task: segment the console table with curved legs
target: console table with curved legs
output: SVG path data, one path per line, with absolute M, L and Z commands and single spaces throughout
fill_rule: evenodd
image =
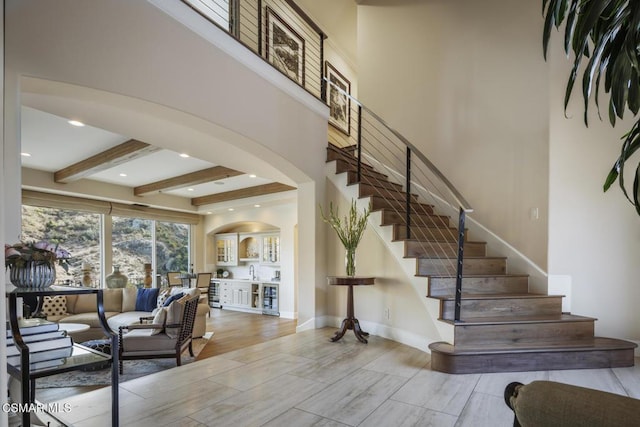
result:
M 355 276 L 351 277 L 347 276 L 332 276 L 327 278 L 329 285 L 340 286 L 348 286 L 347 303 L 347 317 L 343 320 L 340 328 L 331 339 L 332 343 L 339 340 L 343 337 L 347 330 L 353 330 L 356 337 L 359 341 L 366 344 L 368 342 L 366 338 L 369 334 L 361 329 L 358 319 L 354 316 L 353 291 L 353 286 L 360 286 L 373 285 L 375 281 L 375 277 L 361 277 Z

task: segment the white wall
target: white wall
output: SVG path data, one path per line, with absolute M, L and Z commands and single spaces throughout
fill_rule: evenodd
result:
M 52 106 L 62 104 L 87 113 L 87 123 L 108 129 L 117 125 L 128 136 L 147 135 L 146 142 L 177 151 L 185 150 L 197 157 L 215 163 L 223 159 L 226 166 L 242 170 L 249 164 L 256 173 L 298 186 L 300 210 L 307 209 L 298 221 L 300 237 L 324 250 L 323 239 L 318 239 L 317 198 L 324 195 L 324 164 L 316 160 L 324 156 L 328 108 L 245 49 L 241 48 L 224 33 L 179 2 L 155 2 L 169 8 L 175 19 L 156 8 L 152 2 L 134 2 L 121 0 L 93 3 L 76 0 L 49 1 L 32 0 L 28 1 L 7 1 L 7 54 L 10 96 L 20 99 L 19 76 L 29 76 L 29 91 Z M 302 321 L 314 320 L 318 308 L 315 304 L 316 277 L 324 276 L 324 264 L 311 252 L 300 254 L 299 262 L 307 274 L 300 276 L 300 292 L 311 297 L 302 299 L 299 311 Z M 14 130 L 19 128 L 18 108 L 14 106 L 5 112 L 5 119 Z M 9 141 L 13 154 L 7 161 L 19 165 L 19 138 Z M 6 197 L 5 202 L 19 206 L 19 194 Z M 11 175 L 19 189 L 20 180 L 17 172 Z M 197 28 L 197 33 L 188 30 L 185 25 Z M 142 120 L 146 125 L 136 127 L 137 120 Z M 229 56 L 232 50 L 238 57 Z
M 605 97 L 600 98 L 604 121 L 598 119 L 595 106 L 591 106 L 589 128 L 585 127 L 583 120 L 583 102 L 580 90 L 575 91 L 565 119 L 563 108 L 564 92 L 571 65 L 561 48 L 562 34 L 555 34 L 550 55 L 551 77 L 549 82 L 550 104 L 549 254 L 549 276 L 570 276 L 572 288 L 571 308 L 574 313 L 596 317 L 596 335 L 640 340 L 640 325 L 637 306 L 640 299 L 639 276 L 640 232 L 639 219 L 632 205 L 626 201 L 617 183 L 605 194 L 602 189 L 605 178 L 620 152 L 620 137 L 630 129 L 634 121 L 629 112 L 626 120 L 611 128 L 608 119 L 608 105 Z M 629 172 L 633 172 L 639 159 L 636 155 L 628 164 Z M 627 176 L 627 182 L 632 184 L 633 176 Z
M 367 0 L 358 4 L 358 34 L 359 98 L 419 148 L 454 184 L 475 210 L 471 216 L 503 238 L 545 270 L 547 260 L 548 118 L 547 68 L 541 54 L 540 30 L 543 24 L 539 2 L 517 2 L 505 0 L 411 1 Z M 539 209 L 540 219 L 530 220 L 530 209 Z

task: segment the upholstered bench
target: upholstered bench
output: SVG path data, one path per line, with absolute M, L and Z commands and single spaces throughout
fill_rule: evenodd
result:
M 526 385 L 519 383 L 512 383 L 507 386 L 504 393 L 505 402 L 515 413 L 514 426 L 531 427 L 545 426 L 564 427 L 625 427 L 640 426 L 640 400 L 625 396 L 581 387 L 549 381 L 534 381 Z

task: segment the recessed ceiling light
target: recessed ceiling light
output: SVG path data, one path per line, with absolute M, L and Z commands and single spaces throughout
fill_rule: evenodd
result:
M 119 176 L 124 177 L 128 176 L 127 175 L 126 173 L 120 173 Z
M 207 211 L 206 214 L 209 215 L 213 213 L 211 211 Z
M 188 188 L 187 191 L 192 192 L 195 190 L 192 188 Z
M 214 184 L 217 185 L 224 185 L 225 183 L 221 181 L 214 181 Z
M 69 120 L 68 123 L 73 126 L 80 127 L 84 127 L 85 125 L 85 124 L 79 121 L 75 120 Z
M 261 207 L 261 205 L 259 204 L 255 204 L 254 207 L 257 208 Z
M 31 154 L 26 152 L 22 152 L 21 155 L 21 156 L 26 157 L 31 157 Z
M 228 211 L 234 211 L 234 208 L 228 208 Z
M 189 155 L 185 153 L 182 153 L 181 152 L 180 157 L 184 158 L 188 158 L 190 157 Z
M 250 174 L 249 177 L 252 178 L 256 178 L 256 175 L 254 174 Z

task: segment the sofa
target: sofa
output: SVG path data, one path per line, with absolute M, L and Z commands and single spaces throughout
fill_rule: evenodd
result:
M 89 330 L 72 333 L 73 341 L 80 342 L 103 338 L 104 334 L 98 318 L 96 294 L 76 295 L 56 296 L 50 298 L 42 303 L 41 310 L 48 320 L 60 323 L 80 323 L 89 325 Z M 138 322 L 141 317 L 151 316 L 153 312 L 147 304 L 147 310 L 136 310 L 139 289 L 133 288 L 103 289 L 103 299 L 105 315 L 109 326 L 116 334 L 120 326 L 126 326 Z M 202 337 L 206 331 L 206 315 L 210 312 L 206 299 L 200 298 L 197 309 L 192 338 Z M 168 297 L 179 293 L 187 294 L 199 298 L 201 292 L 196 288 L 187 288 L 173 287 L 157 295 L 157 301 L 153 301 L 153 308 L 161 306 Z

